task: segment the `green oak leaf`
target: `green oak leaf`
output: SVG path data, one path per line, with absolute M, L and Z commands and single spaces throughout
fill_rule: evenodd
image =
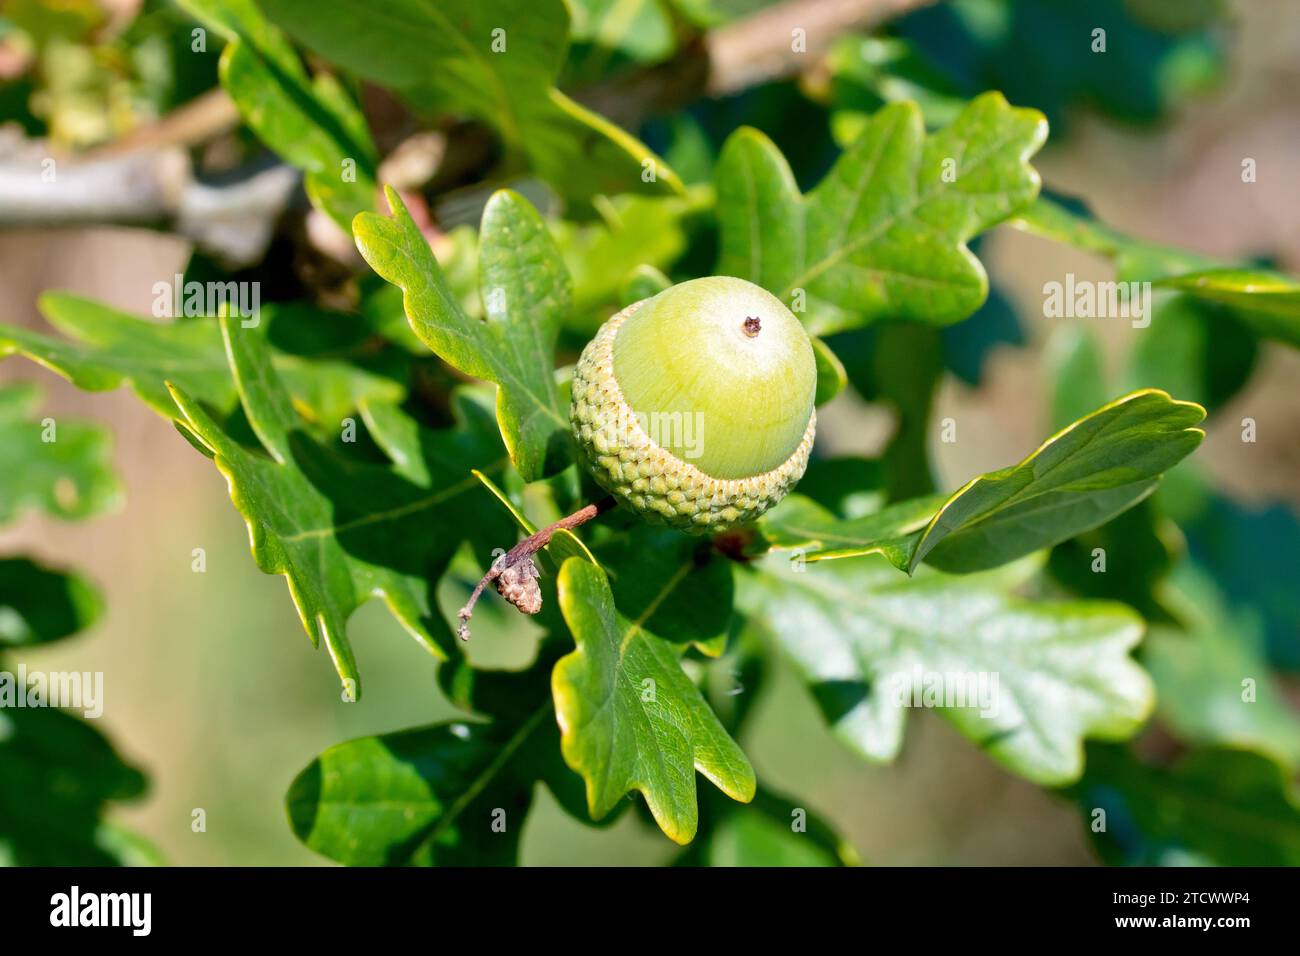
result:
M 979 261 L 965 246 L 971 238 L 1019 210 L 1037 195 L 1040 180 L 1028 161 L 1046 139 L 1046 122 L 1037 111 L 1011 108 L 999 93 L 988 93 L 974 99 L 951 124 L 928 136 L 916 103 L 896 103 L 881 109 L 817 187 L 805 197 L 800 192 L 784 156 L 763 134 L 746 127 L 725 143 L 715 173 L 721 248 L 717 272 L 756 281 L 806 315 L 810 329 L 822 335 L 886 318 L 909 319 L 947 326 L 973 313 L 987 297 L 988 279 Z
M 499 386 L 497 412 L 503 437 L 517 471 L 527 480 L 535 480 L 568 464 L 569 440 L 568 408 L 556 383 L 554 351 L 562 317 L 570 306 L 571 282 L 560 255 L 539 214 L 525 199 L 507 189 L 494 193 L 484 210 L 479 251 L 479 282 L 487 319 L 473 319 L 460 307 L 426 240 L 395 191 L 386 190 L 393 218 L 363 213 L 353 226 L 359 250 L 377 273 L 404 291 L 404 307 L 413 331 L 444 361 L 468 375 L 494 382 Z
M 98 619 L 103 609 L 103 599 L 97 590 L 79 575 L 53 570 L 24 557 L 0 558 L 0 647 L 21 647 L 52 642 L 86 629 Z
M 1137 731 L 1155 703 L 1150 680 L 1128 655 L 1142 636 L 1143 621 L 1126 606 L 1109 602 L 1032 602 L 1009 594 L 1037 570 L 1031 558 L 988 573 L 953 576 L 927 570 L 904 578 L 879 557 L 801 565 L 775 553 L 756 563 L 755 573 L 740 575 L 741 607 L 764 618 L 768 630 L 801 672 L 833 732 L 855 751 L 872 761 L 892 761 L 901 749 L 907 708 L 930 705 L 1008 768 L 1038 784 L 1061 784 L 1077 779 L 1083 767 L 1083 737 L 1122 739 Z
M 111 442 L 109 432 L 99 425 L 49 416 L 37 420 L 42 391 L 33 384 L 0 386 L 0 523 L 8 522 L 29 509 L 38 509 L 62 519 L 80 519 L 111 510 L 121 504 L 122 487 L 111 467 Z
M 482 566 L 491 562 L 490 547 L 510 534 L 509 526 L 469 471 L 476 466 L 490 473 L 504 466 L 504 455 L 497 439 L 478 419 L 454 430 L 436 432 L 407 424 L 395 407 L 368 416 L 372 437 L 395 464 L 391 466 L 356 460 L 322 446 L 304 433 L 304 423 L 272 365 L 264 334 L 224 317 L 219 322 L 245 415 L 264 450 L 244 448 L 179 385 L 171 388 L 187 429 L 211 454 L 230 487 L 231 499 L 248 526 L 253 554 L 263 572 L 285 575 L 301 619 L 314 645 L 323 639 L 348 690 L 359 694 L 358 674 L 345 628 L 350 614 L 373 596 L 381 596 L 403 627 L 436 657 L 443 657 L 451 637 L 433 603 L 433 589 L 463 540 L 473 537 Z M 461 402 L 462 417 L 472 406 Z
M 143 842 L 137 836 L 126 842 L 121 831 L 102 820 L 111 803 L 139 799 L 147 789 L 144 776 L 117 754 L 109 741 L 88 721 L 58 709 L 0 707 L 0 865 L 33 866 L 104 866 L 135 862 L 158 862 L 156 851 L 142 852 Z
M 547 689 L 549 661 L 541 661 L 527 672 L 480 671 L 447 665 L 440 670 L 439 680 L 457 702 L 487 719 L 452 722 L 353 740 L 328 748 L 295 778 L 285 799 L 294 834 L 315 852 L 348 865 L 513 865 L 518 862 L 519 842 L 537 781 L 545 781 L 564 805 L 584 814 L 576 779 L 560 760 L 559 737 Z
M 747 803 L 756 793 L 753 767 L 681 667 L 679 651 L 669 641 L 649 631 L 645 625 L 680 582 L 672 579 L 635 621 L 617 612 L 607 576 L 599 567 L 572 557 L 560 568 L 559 603 L 578 648 L 555 664 L 552 685 L 564 759 L 585 778 L 588 806 L 594 820 L 608 815 L 631 789 L 641 792 L 658 826 L 675 842 L 685 844 L 695 836 L 698 818 L 695 772 L 699 771 L 731 798 Z
M 237 399 L 217 322 L 207 317 L 166 322 L 150 321 L 71 294 L 52 292 L 40 296 L 42 314 L 67 338 L 61 339 L 17 327 L 0 325 L 0 355 L 21 354 L 88 391 L 107 391 L 126 383 L 147 406 L 165 418 L 175 418 L 175 408 L 165 383 L 171 382 L 224 418 L 234 409 Z M 336 349 L 317 357 L 275 351 L 275 368 L 284 377 L 298 411 L 335 433 L 342 418 L 364 401 L 400 402 L 406 395 L 405 384 L 386 373 L 372 372 L 358 363 L 368 348 L 361 342 L 348 349 Z M 265 325 L 275 338 L 280 324 L 329 323 L 340 317 L 321 311 L 269 305 L 261 307 L 259 325 Z
M 306 189 L 313 202 L 346 231 L 356 213 L 374 208 L 376 192 L 375 173 L 377 155 L 364 117 L 338 79 L 324 72 L 311 77 L 284 34 L 267 20 L 253 0 L 180 0 L 182 5 L 229 40 L 220 62 L 220 80 L 249 127 L 272 149 L 306 174 Z
M 365 0 L 261 0 L 267 16 L 298 40 L 361 78 L 392 88 L 421 113 L 448 112 L 487 122 L 499 133 L 509 157 L 524 162 L 570 201 L 586 204 L 593 196 L 629 191 L 664 193 L 683 189 L 675 174 L 638 140 L 561 93 L 553 85 L 565 55 L 570 18 L 563 0 L 502 0 L 489 4 L 476 0 L 390 0 L 379 6 Z M 654 178 L 642 176 L 646 168 L 654 171 Z
M 1300 348 L 1300 280 L 1272 270 L 1251 268 L 1129 236 L 1084 213 L 1074 212 L 1053 199 L 1042 197 L 1009 221 L 1013 227 L 1113 259 L 1119 282 L 1151 282 L 1154 287 L 1176 290 L 1202 300 L 1232 307 L 1238 319 L 1258 335 Z
M 1205 435 L 1196 425 L 1205 417 L 1202 407 L 1174 400 L 1164 392 L 1148 388 L 1118 399 L 1064 428 L 1017 465 L 977 477 L 942 502 L 933 497 L 910 500 L 868 516 L 843 521 L 807 499 L 791 496 L 758 521 L 761 534 L 773 547 L 806 549 L 808 561 L 882 553 L 898 568 L 911 573 L 924 561 L 944 571 L 963 573 L 991 568 L 1066 540 L 1101 525 L 1140 502 L 1155 490 L 1162 474 L 1193 451 Z M 929 509 L 929 522 L 919 524 Z
M 1154 490 L 1162 474 L 1192 452 L 1205 436 L 1196 425 L 1206 417 L 1204 409 L 1193 403 L 1176 401 L 1162 391 L 1150 389 L 1128 394 L 1058 432 L 1017 466 L 976 477 L 947 501 L 922 534 L 907 570 L 912 571 L 923 559 L 942 570 L 963 571 L 992 567 L 1040 548 L 1056 544 L 1107 521 L 1142 500 Z
M 1148 764 L 1137 758 L 1127 747 L 1092 744 L 1088 749 L 1088 772 L 1071 792 L 1089 824 L 1096 820 L 1098 809 L 1106 812 L 1106 830 L 1087 829 L 1104 861 L 1113 865 L 1155 866 L 1160 865 L 1300 866 L 1300 809 L 1289 773 L 1269 758 L 1248 751 L 1219 748 L 1196 750 L 1169 767 Z

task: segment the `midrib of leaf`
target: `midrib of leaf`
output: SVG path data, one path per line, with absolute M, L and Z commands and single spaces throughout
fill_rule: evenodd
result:
M 303 529 L 291 535 L 278 536 L 284 541 L 294 542 L 315 538 L 332 536 L 361 527 L 393 520 L 431 508 L 478 486 L 480 481 L 472 476 L 415 501 L 388 510 L 370 513 L 343 523 L 322 528 Z M 489 473 L 503 470 L 507 463 L 507 459 L 501 459 L 481 470 Z
M 509 739 L 495 758 L 472 780 L 470 785 L 459 795 L 421 844 L 423 846 L 430 844 L 455 821 L 510 760 L 536 728 L 538 724 L 553 707 L 548 696 L 541 704 Z
M 749 225 L 750 275 L 757 280 L 763 277 L 762 265 L 763 255 L 760 230 L 758 224 L 760 220 L 756 184 L 750 163 L 746 162 L 742 164 L 746 193 L 747 217 Z M 802 218 L 801 208 L 798 215 Z
M 944 187 L 940 186 L 925 192 L 919 192 L 913 201 L 888 216 L 872 230 L 856 237 L 837 249 L 821 261 L 805 269 L 781 294 L 781 298 L 787 298 L 795 288 L 804 287 L 828 270 L 861 248 L 872 243 L 902 218 L 912 216 L 922 204 L 931 200 Z M 1006 143 L 1015 138 L 1013 133 L 999 140 L 987 151 L 974 160 L 967 170 L 976 168 L 991 157 Z M 923 140 L 921 155 L 923 159 L 925 142 Z M 939 280 L 935 280 L 939 284 L 950 284 Z M 920 171 L 919 159 L 916 172 Z
M 857 212 L 860 208 L 866 187 L 875 176 L 878 170 L 880 161 L 885 152 L 893 143 L 898 133 L 899 122 L 895 120 L 891 127 L 881 139 L 874 154 L 863 164 L 864 168 L 853 187 L 852 192 L 853 201 L 850 210 L 842 218 L 842 227 L 836 230 L 837 234 L 832 246 L 837 248 L 842 245 Z M 919 187 L 919 183 L 915 183 L 915 176 L 919 175 L 919 162 L 914 172 L 914 185 Z M 907 115 L 900 111 L 897 115 L 903 120 Z
M 645 624 L 653 615 L 676 587 L 682 582 L 693 566 L 693 562 L 683 562 L 656 596 L 631 625 L 620 643 L 619 658 L 621 664 L 630 643 L 642 630 Z

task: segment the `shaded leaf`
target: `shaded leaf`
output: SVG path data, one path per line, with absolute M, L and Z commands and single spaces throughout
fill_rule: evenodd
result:
M 534 480 L 567 465 L 569 445 L 568 410 L 556 384 L 554 351 L 561 318 L 569 307 L 571 283 L 557 249 L 538 213 L 525 199 L 507 190 L 495 192 L 484 211 L 479 252 L 480 289 L 487 315 L 485 322 L 469 317 L 457 302 L 428 244 L 396 192 L 387 190 L 393 219 L 365 213 L 354 225 L 358 247 L 375 271 L 405 292 L 404 307 L 413 331 L 444 361 L 465 373 L 499 385 L 497 413 L 502 435 L 516 468 L 526 480 Z
M 619 293 L 620 306 L 624 307 L 654 296 L 670 287 L 672 283 L 670 279 L 655 267 L 647 265 L 639 265 L 626 279 Z
M 1222 268 L 1187 272 L 1157 279 L 1154 285 L 1184 291 L 1206 300 L 1230 306 L 1238 310 L 1245 322 L 1260 335 L 1300 348 L 1300 282 L 1292 277 L 1268 270 L 1256 269 Z
M 734 584 L 730 563 L 713 549 L 710 541 L 689 537 L 676 531 L 639 523 L 597 549 L 601 568 L 606 571 L 619 613 L 630 620 L 639 621 L 647 631 L 675 644 L 691 644 L 707 656 L 718 657 L 725 649 L 732 613 Z
M 654 197 L 623 195 L 599 204 L 601 221 L 577 223 L 561 220 L 551 226 L 573 281 L 573 310 L 565 319 L 565 328 L 592 334 L 612 313 L 631 302 L 623 296 L 624 288 L 643 266 L 656 271 L 667 270 L 688 248 L 688 223 L 713 204 L 709 189 L 691 189 L 686 196 Z M 642 277 L 654 287 L 659 281 L 651 272 Z
M 111 803 L 137 799 L 145 792 L 145 779 L 138 770 L 124 762 L 106 739 L 88 722 L 56 708 L 0 708 L 0 862 L 21 866 L 108 866 L 130 861 L 139 854 L 129 853 L 115 830 L 101 820 Z
M 441 657 L 452 636 L 433 605 L 433 589 L 463 540 L 473 539 L 482 566 L 491 563 L 490 548 L 510 534 L 509 525 L 469 471 L 476 466 L 489 472 L 504 466 L 504 456 L 495 435 L 486 434 L 477 420 L 449 432 L 394 425 L 402 419 L 394 408 L 383 413 L 387 426 L 372 434 L 396 466 L 357 461 L 319 445 L 305 434 L 282 381 L 273 369 L 264 336 L 223 317 L 220 323 L 245 414 L 265 451 L 243 448 L 179 385 L 172 390 L 187 427 L 208 448 L 229 485 L 232 500 L 248 526 L 253 554 L 263 572 L 285 575 L 301 619 L 314 645 L 323 639 L 347 688 L 359 692 L 358 674 L 345 629 L 350 614 L 373 596 L 382 596 L 397 620 L 432 654 Z
M 916 10 L 898 21 L 896 29 L 920 58 L 961 94 L 974 95 L 986 89 L 1000 89 L 1015 101 L 1042 109 L 1055 127 L 1064 127 L 1077 107 L 1085 106 L 1128 122 L 1149 123 L 1160 119 L 1184 100 L 1208 88 L 1224 72 L 1225 44 L 1207 21 L 1186 12 L 1197 3 L 1158 3 L 1161 19 L 1145 14 L 1157 5 L 1133 0 L 1091 0 L 1086 4 L 1045 0 L 959 0 Z M 1197 26 L 1196 33 L 1162 29 L 1181 16 L 1182 23 Z M 1105 30 L 1105 53 L 1094 52 L 1093 29 Z
M 741 576 L 741 607 L 765 617 L 771 633 L 798 667 L 834 733 L 864 758 L 890 762 L 900 750 L 908 707 L 931 706 L 1008 768 L 1040 784 L 1064 783 L 1077 778 L 1083 769 L 1083 737 L 1121 739 L 1136 732 L 1154 704 L 1150 680 L 1128 655 L 1142 635 L 1142 620 L 1125 606 L 1104 602 L 1031 602 L 1007 593 L 1034 572 L 1033 562 L 1021 562 L 993 572 L 953 577 L 926 570 L 913 578 L 901 577 L 884 561 L 872 558 L 799 565 L 778 554 L 757 562 L 755 574 Z
M 525 159 L 532 169 L 569 199 L 583 203 L 595 195 L 628 191 L 669 192 L 682 189 L 677 177 L 638 140 L 564 95 L 552 85 L 564 56 L 570 19 L 563 0 L 502 0 L 488 5 L 477 0 L 390 0 L 378 8 L 367 0 L 263 0 L 262 6 L 273 21 L 309 47 L 362 78 L 394 89 L 422 113 L 436 109 L 481 120 L 496 129 L 510 155 Z M 656 172 L 654 181 L 642 181 L 643 163 L 649 161 Z
M 876 342 L 872 357 L 873 399 L 889 406 L 896 416 L 895 429 L 881 456 L 886 496 L 892 501 L 930 494 L 936 490 L 929 455 L 929 426 L 934 399 L 943 371 L 942 341 L 938 330 L 918 323 L 888 322 L 876 328 Z
M 1170 768 L 1145 764 L 1123 746 L 1089 746 L 1087 777 L 1071 792 L 1089 821 L 1098 810 L 1105 810 L 1106 828 L 1102 833 L 1088 829 L 1103 859 L 1113 865 L 1151 866 L 1155 865 L 1300 866 L 1300 810 L 1286 772 L 1269 758 L 1244 751 L 1215 749 L 1197 750 Z
M 1049 568 L 1054 578 L 1078 596 L 1122 601 L 1137 610 L 1150 622 L 1172 620 L 1166 604 L 1163 585 L 1176 557 L 1183 550 L 1181 536 L 1176 525 L 1163 515 L 1152 498 L 1147 498 L 1099 527 L 1089 530 L 1055 546 L 1049 558 Z
M 1129 360 L 1127 380 L 1135 385 L 1157 387 L 1200 404 L 1213 413 L 1243 388 L 1254 370 L 1260 348 L 1256 337 L 1231 309 L 1188 295 L 1177 295 L 1155 302 L 1149 329 L 1137 338 Z
M 90 627 L 103 612 L 103 599 L 95 588 L 78 575 L 49 569 L 26 558 L 0 558 L 0 646 L 19 647 L 56 641 Z
M 965 245 L 971 238 L 1018 210 L 1036 196 L 1040 180 L 1027 162 L 1046 137 L 1046 123 L 1036 111 L 1012 109 L 998 93 L 975 98 L 949 126 L 928 136 L 915 103 L 894 104 L 881 109 L 822 181 L 806 198 L 801 195 L 786 161 L 772 142 L 752 128 L 736 132 L 724 146 L 716 171 L 721 248 L 718 273 L 743 277 L 766 287 L 801 313 L 806 292 L 809 330 L 822 334 L 887 318 L 909 319 L 943 325 L 961 320 L 976 310 L 988 294 L 987 275 Z
M 1095 335 L 1083 324 L 1078 322 L 1058 326 L 1051 335 L 1044 356 L 1044 377 L 1051 391 L 1051 428 L 1058 431 L 1103 405 L 1108 391 L 1100 347 Z M 1163 386 L 1162 382 L 1143 381 L 1146 386 Z
M 697 688 L 682 670 L 677 648 L 644 626 L 656 608 L 653 604 L 634 622 L 615 610 L 614 599 L 604 572 L 589 563 L 569 558 L 560 570 L 559 601 L 578 649 L 556 663 L 552 683 L 564 759 L 585 778 L 591 817 L 601 819 L 618 805 L 627 791 L 640 791 L 660 828 L 674 841 L 685 844 L 695 836 L 698 818 L 695 775 L 697 769 L 732 799 L 747 802 L 755 795 L 755 775 L 745 755 L 727 734 Z M 666 599 L 676 583 L 671 581 L 661 596 Z
M 1196 503 L 1179 511 L 1175 516 L 1186 535 L 1191 555 L 1239 606 L 1250 609 L 1264 629 L 1269 659 L 1275 666 L 1300 671 L 1300 596 L 1296 592 L 1294 569 L 1300 566 L 1300 523 L 1293 507 L 1282 504 L 1245 506 L 1213 492 L 1196 473 L 1184 467 L 1177 470 L 1181 492 L 1189 490 Z M 1173 512 L 1173 504 L 1162 494 L 1162 504 Z
M 848 382 L 847 373 L 843 364 L 825 341 L 813 335 L 810 340 L 812 344 L 814 357 L 816 364 L 816 382 L 815 403 L 818 407 L 832 400 L 845 388 Z
M 445 667 L 474 681 L 458 701 L 487 715 L 487 720 L 450 722 L 394 733 L 360 738 L 328 748 L 295 778 L 285 798 L 293 833 L 314 851 L 348 865 L 453 865 L 469 866 L 512 865 L 518 862 L 519 842 L 537 781 L 558 776 L 561 791 L 573 777 L 560 761 L 557 731 L 546 686 L 547 666 L 540 666 L 523 673 L 475 671 Z

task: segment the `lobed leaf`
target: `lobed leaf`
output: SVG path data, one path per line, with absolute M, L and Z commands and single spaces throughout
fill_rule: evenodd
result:
M 741 606 L 763 616 L 773 637 L 798 668 L 834 733 L 867 760 L 892 761 L 900 751 L 908 707 L 935 707 L 964 734 L 1013 771 L 1041 784 L 1060 784 L 1077 778 L 1083 769 L 1083 737 L 1126 738 L 1138 729 L 1155 703 L 1149 678 L 1128 656 L 1142 635 L 1143 621 L 1125 606 L 1107 602 L 1031 602 L 1009 594 L 1035 570 L 1032 561 L 981 574 L 952 576 L 926 570 L 913 578 L 900 577 L 879 558 L 800 565 L 774 553 L 756 564 L 755 573 L 741 577 Z
M 560 570 L 558 600 L 578 649 L 557 662 L 551 681 L 566 763 L 584 777 L 590 814 L 596 820 L 609 814 L 630 790 L 640 791 L 660 828 L 674 841 L 685 844 L 695 836 L 698 819 L 695 776 L 697 770 L 733 799 L 748 803 L 756 791 L 752 766 L 682 669 L 679 650 L 665 638 L 649 631 L 646 624 L 671 596 L 681 581 L 672 578 L 636 620 L 629 620 L 616 610 L 608 579 L 599 567 L 578 559 L 568 559 Z
M 359 677 L 346 632 L 348 616 L 372 596 L 382 596 L 397 619 L 429 652 L 441 658 L 451 637 L 434 604 L 433 589 L 463 541 L 473 539 L 482 566 L 491 563 L 490 549 L 511 531 L 469 471 L 475 466 L 489 473 L 504 466 L 504 456 L 495 435 L 485 433 L 479 421 L 466 422 L 454 430 L 436 432 L 412 426 L 399 430 L 400 412 L 391 407 L 380 414 L 388 425 L 372 435 L 397 464 L 390 466 L 355 460 L 322 446 L 307 435 L 283 382 L 274 370 L 263 334 L 224 317 L 220 324 L 245 416 L 266 452 L 243 447 L 179 385 L 171 388 L 186 427 L 210 452 L 229 485 L 232 501 L 247 523 L 254 557 L 263 572 L 285 575 L 302 622 L 314 644 L 324 641 L 347 688 L 359 695 Z
M 314 851 L 347 865 L 513 865 L 518 862 L 519 842 L 537 781 L 545 781 L 566 807 L 573 807 L 573 777 L 560 760 L 558 736 L 547 688 L 550 659 L 542 659 L 526 672 L 481 671 L 449 664 L 440 669 L 439 682 L 456 703 L 481 715 L 473 721 L 450 721 L 415 729 L 357 739 L 328 748 L 297 776 L 287 792 L 286 805 L 294 834 Z
M 1173 592 L 1170 599 L 1186 623 L 1182 628 L 1164 624 L 1154 626 L 1143 645 L 1143 661 L 1157 685 L 1161 718 L 1179 738 L 1192 744 L 1246 748 L 1265 755 L 1288 768 L 1300 767 L 1300 718 L 1265 658 L 1263 635 L 1252 609 L 1230 607 L 1214 581 L 1200 567 L 1185 562 L 1175 570 L 1169 590 Z
M 1037 195 L 1040 180 L 1028 161 L 1046 139 L 1046 122 L 1037 111 L 1011 108 L 999 93 L 977 96 L 948 126 L 927 136 L 919 108 L 910 101 L 881 108 L 818 186 L 804 197 L 780 151 L 761 132 L 741 129 L 725 143 L 716 171 L 720 241 L 718 272 L 760 283 L 799 311 L 806 305 L 809 328 L 822 335 L 891 317 L 948 325 L 973 313 L 988 295 L 987 274 L 965 245 L 971 238 L 1017 211 Z
M 0 708 L 0 863 L 19 866 L 100 866 L 159 862 L 157 853 L 140 838 L 105 823 L 103 819 L 111 803 L 139 799 L 146 790 L 145 776 L 118 755 L 109 741 L 89 722 L 56 708 Z
M 88 391 L 107 391 L 125 384 L 150 408 L 167 419 L 175 417 L 175 405 L 166 387 L 169 381 L 222 417 L 228 416 L 238 402 L 216 319 L 202 318 L 167 322 L 150 321 L 71 294 L 52 292 L 40 296 L 42 314 L 67 338 L 60 339 L 16 327 L 0 325 L 0 354 L 21 354 Z M 307 358 L 277 350 L 272 358 L 276 369 L 284 378 L 298 410 L 314 422 L 328 424 L 331 430 L 360 403 L 370 401 L 398 402 L 405 397 L 405 384 L 389 375 L 373 372 L 356 363 L 365 349 L 331 350 L 327 356 Z M 296 325 L 330 323 L 342 317 L 312 309 L 308 312 L 269 305 L 261 308 L 260 319 L 271 330 L 296 311 Z
M 554 350 L 562 317 L 569 307 L 571 283 L 558 251 L 539 214 L 525 199 L 506 189 L 493 194 L 484 212 L 479 253 L 479 280 L 487 319 L 474 319 L 465 312 L 452 291 L 427 242 L 394 190 L 386 191 L 393 218 L 364 213 L 353 225 L 359 250 L 378 274 L 404 291 L 404 308 L 413 330 L 439 357 L 461 372 L 498 384 L 497 417 L 513 463 L 525 480 L 535 480 L 568 464 L 568 410 L 555 379 Z

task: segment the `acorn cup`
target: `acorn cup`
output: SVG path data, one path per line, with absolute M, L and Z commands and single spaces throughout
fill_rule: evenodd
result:
M 730 277 L 708 277 L 685 282 L 625 308 L 606 322 L 585 349 L 574 371 L 570 420 L 578 446 L 594 479 L 623 505 L 650 521 L 698 534 L 723 531 L 754 520 L 781 500 L 803 476 L 815 436 L 816 365 L 811 344 L 801 324 L 779 299 L 753 283 Z

